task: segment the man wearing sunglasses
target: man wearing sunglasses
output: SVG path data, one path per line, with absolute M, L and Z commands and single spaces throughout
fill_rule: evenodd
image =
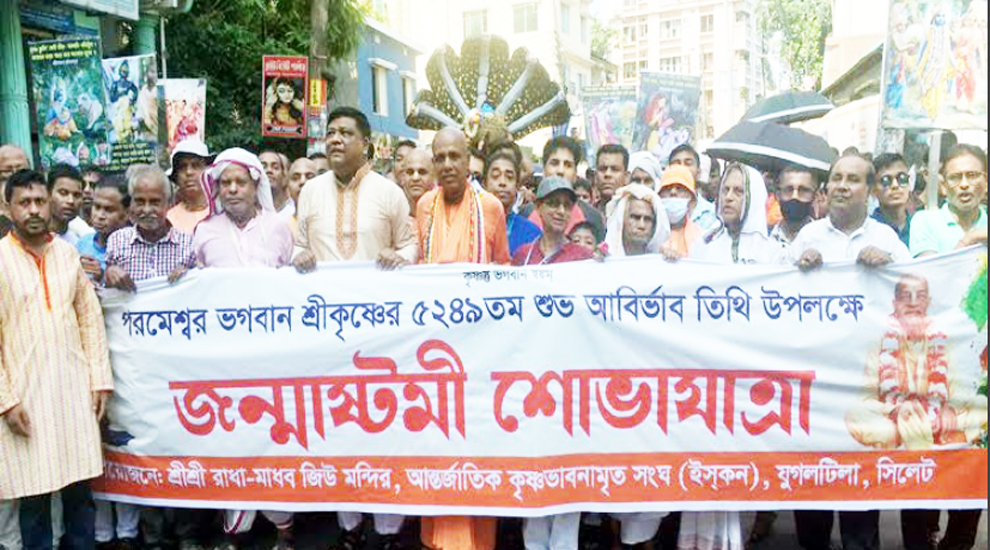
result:
M 880 205 L 872 214 L 872 218 L 891 227 L 906 246 L 910 245 L 910 230 L 912 214 L 909 210 L 913 191 L 911 184 L 908 166 L 906 161 L 902 155 L 895 153 L 886 153 L 877 157 L 874 161 L 878 184 L 873 191 Z

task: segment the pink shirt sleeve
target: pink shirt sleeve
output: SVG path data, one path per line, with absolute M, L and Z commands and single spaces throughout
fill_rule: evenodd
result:
M 295 244 L 295 239 L 291 227 L 287 221 L 279 217 L 276 224 L 274 232 L 275 236 L 275 241 L 274 245 L 278 253 L 276 258 L 277 262 L 277 267 L 283 267 L 291 263 Z

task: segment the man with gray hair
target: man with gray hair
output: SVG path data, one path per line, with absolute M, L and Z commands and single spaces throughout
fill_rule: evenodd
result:
M 109 238 L 107 249 L 107 269 L 104 282 L 107 287 L 130 291 L 136 290 L 136 282 L 160 276 L 174 276 L 182 273 L 192 265 L 192 237 L 174 230 L 166 218 L 172 195 L 170 182 L 160 169 L 150 166 L 142 166 L 130 172 L 128 179 L 128 190 L 132 198 L 129 213 L 132 226 L 117 231 Z
M 128 191 L 131 198 L 129 216 L 132 226 L 118 230 L 109 237 L 107 247 L 107 266 L 104 278 L 104 286 L 131 292 L 136 291 L 136 282 L 167 275 L 174 283 L 193 263 L 193 249 L 192 236 L 175 230 L 167 219 L 172 197 L 172 186 L 164 173 L 156 167 L 136 164 L 127 170 Z M 200 518 L 202 514 L 195 511 L 176 510 L 175 528 L 180 550 L 203 550 L 198 535 L 202 522 Z M 166 510 L 159 508 L 146 508 L 141 512 L 145 525 L 144 541 L 146 548 L 154 549 L 165 546 Z

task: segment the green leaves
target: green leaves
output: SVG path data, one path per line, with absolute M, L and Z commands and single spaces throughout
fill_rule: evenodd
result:
M 813 77 L 819 84 L 822 78 L 825 39 L 831 31 L 832 6 L 830 0 L 760 0 L 758 12 L 760 30 L 766 39 L 779 32 L 783 34 L 781 57 L 789 66 L 795 87 L 806 77 Z
M 169 19 L 166 28 L 169 76 L 176 78 L 206 78 L 208 82 L 206 137 L 212 149 L 219 150 L 234 146 L 257 149 L 262 145 L 260 130 L 262 74 L 262 56 L 267 55 L 308 55 L 311 35 L 310 2 L 299 0 L 197 0 L 190 13 L 177 15 Z M 347 56 L 357 48 L 363 26 L 364 16 L 356 0 L 310 0 L 327 2 L 329 17 L 326 33 L 329 58 L 336 59 Z M 301 140 L 280 140 L 277 148 L 303 152 L 306 144 Z
M 606 59 L 618 36 L 618 29 L 602 24 L 596 17 L 593 21 L 592 35 L 591 54 L 596 57 Z

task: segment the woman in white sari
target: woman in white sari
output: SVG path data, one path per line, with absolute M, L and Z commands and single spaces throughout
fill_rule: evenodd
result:
M 690 258 L 716 263 L 776 263 L 779 253 L 768 237 L 766 206 L 768 192 L 762 176 L 755 169 L 739 164 L 732 164 L 726 170 L 719 187 L 717 198 L 717 210 L 720 223 L 700 238 L 691 248 Z M 690 512 L 682 515 L 678 545 L 678 550 L 744 550 L 739 512 Z
M 698 240 L 691 249 L 690 258 L 715 263 L 778 263 L 780 254 L 768 236 L 766 208 L 768 192 L 763 178 L 756 169 L 735 162 L 727 167 L 718 190 L 717 201 L 718 223 Z

